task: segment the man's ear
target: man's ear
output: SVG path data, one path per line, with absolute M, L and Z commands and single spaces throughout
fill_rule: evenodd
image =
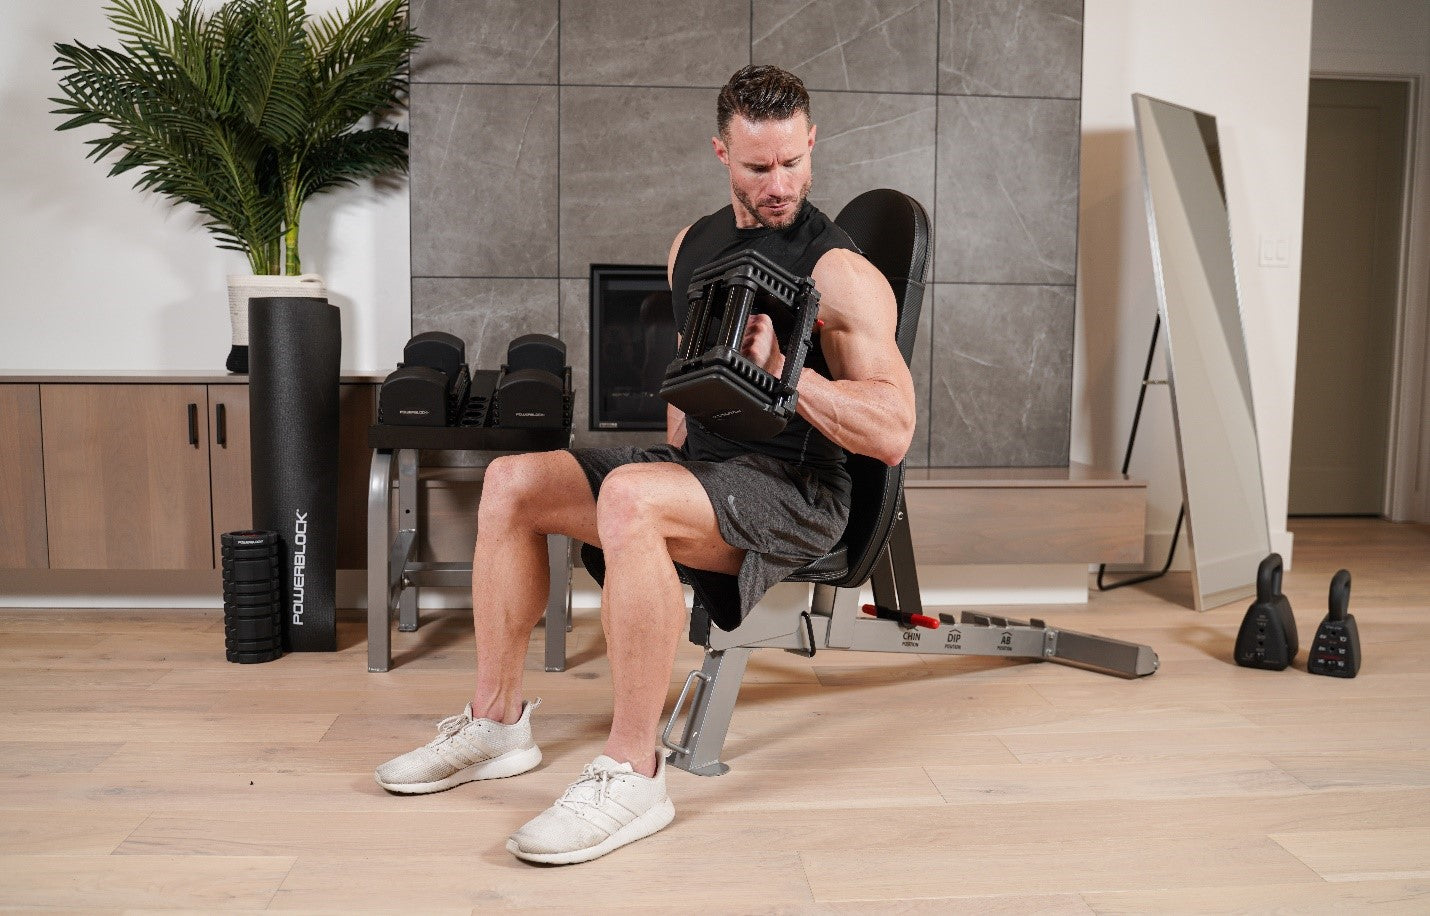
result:
M 809 128 L 808 143 L 811 150 L 815 143 L 817 127 L 817 125 L 811 123 Z
M 713 148 L 717 157 L 721 163 L 727 167 L 730 165 L 730 160 L 727 147 L 723 141 L 718 135 L 711 138 Z

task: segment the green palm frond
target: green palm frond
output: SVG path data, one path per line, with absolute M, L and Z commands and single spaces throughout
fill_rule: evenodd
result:
M 408 27 L 405 0 L 353 0 L 344 13 L 333 12 L 315 22 L 311 34 L 313 93 L 313 120 L 316 135 L 329 136 L 348 129 L 367 115 L 405 104 L 408 85 L 408 60 L 420 40 Z
M 244 2 L 240 13 L 244 17 L 227 47 L 238 104 L 248 121 L 272 144 L 279 147 L 299 141 L 307 129 L 307 82 L 303 0 L 274 0 L 270 2 Z
M 256 273 L 282 273 L 285 263 L 290 272 L 301 272 L 296 239 L 303 204 L 315 194 L 382 174 L 405 172 L 407 164 L 406 133 L 388 126 L 358 128 L 365 120 L 399 109 L 406 103 L 408 58 L 421 39 L 409 29 L 407 0 L 359 0 L 312 23 L 301 0 L 231 0 L 207 13 L 199 0 L 185 0 L 171 18 L 155 0 L 112 0 L 105 11 L 119 40 L 118 48 L 94 47 L 77 42 L 56 44 L 55 70 L 60 74 L 55 114 L 66 117 L 57 130 L 100 127 L 102 133 L 86 141 L 88 159 L 108 160 L 110 175 L 138 171 L 134 186 L 195 207 L 220 247 L 245 252 Z
M 304 195 L 311 196 L 336 187 L 356 184 L 358 181 L 401 172 L 406 169 L 408 154 L 408 135 L 400 130 L 382 127 L 339 134 L 316 146 L 305 160 L 297 181 Z

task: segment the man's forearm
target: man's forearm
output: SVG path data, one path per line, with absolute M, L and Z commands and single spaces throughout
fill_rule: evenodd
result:
M 905 391 L 895 382 L 877 379 L 856 381 L 828 379 L 807 368 L 802 371 L 798 383 L 797 412 L 832 441 L 851 452 L 876 458 L 891 466 L 904 459 L 912 440 L 915 420 L 912 391 Z

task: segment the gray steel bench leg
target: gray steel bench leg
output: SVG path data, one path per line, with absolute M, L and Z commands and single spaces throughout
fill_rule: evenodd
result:
M 391 470 L 393 456 L 390 451 L 374 450 L 371 464 L 368 499 L 367 559 L 367 589 L 368 611 L 367 633 L 368 649 L 368 671 L 385 673 L 391 666 L 389 555 L 391 536 L 390 526 Z
M 751 649 L 746 647 L 736 647 L 721 651 L 707 650 L 703 667 L 700 671 L 692 671 L 674 708 L 663 734 L 663 744 L 673 752 L 666 758 L 669 764 L 697 775 L 708 776 L 722 775 L 729 770 L 729 766 L 719 760 Z M 683 737 L 679 743 L 671 741 L 671 734 L 692 690 L 694 694 Z

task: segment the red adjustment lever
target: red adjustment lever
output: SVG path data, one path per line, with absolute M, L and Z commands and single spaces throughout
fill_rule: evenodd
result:
M 880 619 L 893 620 L 906 627 L 916 626 L 931 629 L 938 629 L 940 624 L 937 619 L 921 614 L 900 611 L 870 604 L 866 604 L 861 607 L 863 612 Z

